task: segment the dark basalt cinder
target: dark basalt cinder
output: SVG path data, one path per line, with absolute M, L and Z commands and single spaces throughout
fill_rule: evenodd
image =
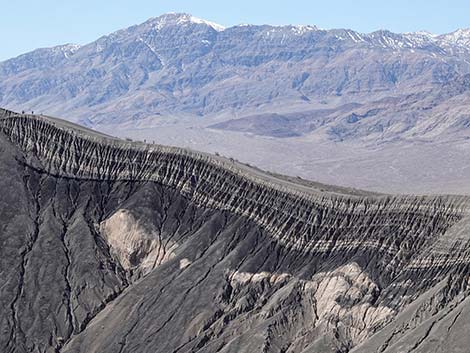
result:
M 350 352 L 431 352 L 465 351 L 466 340 L 460 329 L 466 322 L 469 259 L 469 198 L 457 196 L 392 196 L 311 184 L 265 173 L 232 160 L 183 149 L 137 143 L 111 138 L 63 121 L 41 116 L 23 115 L 0 110 L 0 250 L 1 352 Z

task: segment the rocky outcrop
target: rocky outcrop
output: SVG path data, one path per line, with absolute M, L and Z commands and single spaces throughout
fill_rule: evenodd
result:
M 174 256 L 173 249 L 178 245 L 171 241 L 166 242 L 161 240 L 158 229 L 146 229 L 148 224 L 142 224 L 128 211 L 124 209 L 116 212 L 109 218 L 102 223 L 100 230 L 110 247 L 111 251 L 118 259 L 124 269 L 137 271 L 146 274 L 157 266 L 170 259 Z M 184 260 L 182 266 L 185 266 Z
M 424 197 L 380 195 L 312 184 L 269 174 L 228 159 L 187 150 L 114 139 L 59 120 L 1 111 L 0 125 L 3 153 L 13 171 L 10 179 L 18 182 L 18 193 L 1 206 L 3 226 L 0 236 L 3 242 L 18 222 L 5 214 L 10 213 L 24 214 L 31 239 L 16 235 L 21 244 L 8 256 L 18 253 L 20 261 L 11 273 L 3 263 L 1 270 L 16 279 L 1 285 L 7 291 L 3 327 L 9 338 L 0 342 L 7 352 L 39 351 L 90 352 L 188 352 L 193 351 L 222 352 L 347 352 L 356 346 L 370 344 L 369 352 L 388 349 L 426 321 L 422 317 L 406 312 L 419 302 L 427 320 L 466 297 L 469 256 L 468 198 L 455 196 Z M 28 321 L 41 312 L 55 324 L 39 330 L 39 326 L 28 327 Z M 57 242 L 50 256 L 57 265 L 52 269 L 40 251 Z M 50 294 L 33 299 L 51 281 L 61 284 Z M 50 310 L 55 300 L 63 303 L 63 311 Z M 386 336 L 390 327 L 397 327 L 399 319 L 401 328 Z M 374 341 L 387 346 L 373 347 Z M 2 190 L 12 190 L 5 183 Z

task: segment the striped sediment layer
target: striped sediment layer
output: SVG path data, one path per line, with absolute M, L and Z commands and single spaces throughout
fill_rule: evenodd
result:
M 0 128 L 15 145 L 28 154 L 27 163 L 53 176 L 92 180 L 154 182 L 176 189 L 200 206 L 226 211 L 247 217 L 261 226 L 287 248 L 303 254 L 318 254 L 370 252 L 382 258 L 384 269 L 392 276 L 404 268 L 443 266 L 470 261 L 447 253 L 443 256 L 410 259 L 422 249 L 436 242 L 468 213 L 468 201 L 466 197 L 452 196 L 405 196 L 375 195 L 332 188 L 326 191 L 278 178 L 232 160 L 179 148 L 139 143 L 110 138 L 50 118 L 19 114 L 3 110 Z M 466 253 L 462 248 L 462 239 L 459 238 L 459 253 Z M 445 248 L 452 249 L 450 236 Z

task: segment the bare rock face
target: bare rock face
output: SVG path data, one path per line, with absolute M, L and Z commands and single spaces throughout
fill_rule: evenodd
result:
M 105 238 L 111 249 L 111 252 L 115 255 L 126 270 L 138 268 L 145 274 L 163 262 L 169 260 L 173 255 L 172 249 L 177 245 L 170 241 L 164 242 L 159 239 L 159 233 L 155 230 L 149 231 L 134 218 L 131 213 L 126 210 L 119 210 L 102 223 L 101 232 Z
M 0 110 L 0 221 L 0 306 L 1 352 L 276 352 L 464 352 L 469 343 L 465 333 L 469 286 L 469 198 L 456 196 L 426 197 L 381 195 L 314 184 L 269 174 L 224 158 L 182 149 L 117 140 L 59 120 Z

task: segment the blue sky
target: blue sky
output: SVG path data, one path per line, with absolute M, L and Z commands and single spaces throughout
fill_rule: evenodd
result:
M 19 0 L 13 1 L 1 0 L 2 16 L 0 23 L 0 61 L 37 48 L 67 43 L 84 44 L 115 30 L 139 23 L 167 12 L 186 12 L 202 18 L 228 26 L 242 23 L 265 24 L 314 24 L 322 28 L 349 28 L 363 32 L 368 32 L 383 28 L 398 32 L 426 30 L 436 33 L 447 33 L 459 28 L 470 28 L 470 0 L 449 0 L 445 1 L 431 0 L 390 0 L 386 1 L 360 0 L 345 1 L 335 0 L 286 0 L 282 1 L 250 0 L 225 1 L 205 0 L 134 0 L 130 1 L 118 0 L 81 0 L 77 1 L 51 0 Z

